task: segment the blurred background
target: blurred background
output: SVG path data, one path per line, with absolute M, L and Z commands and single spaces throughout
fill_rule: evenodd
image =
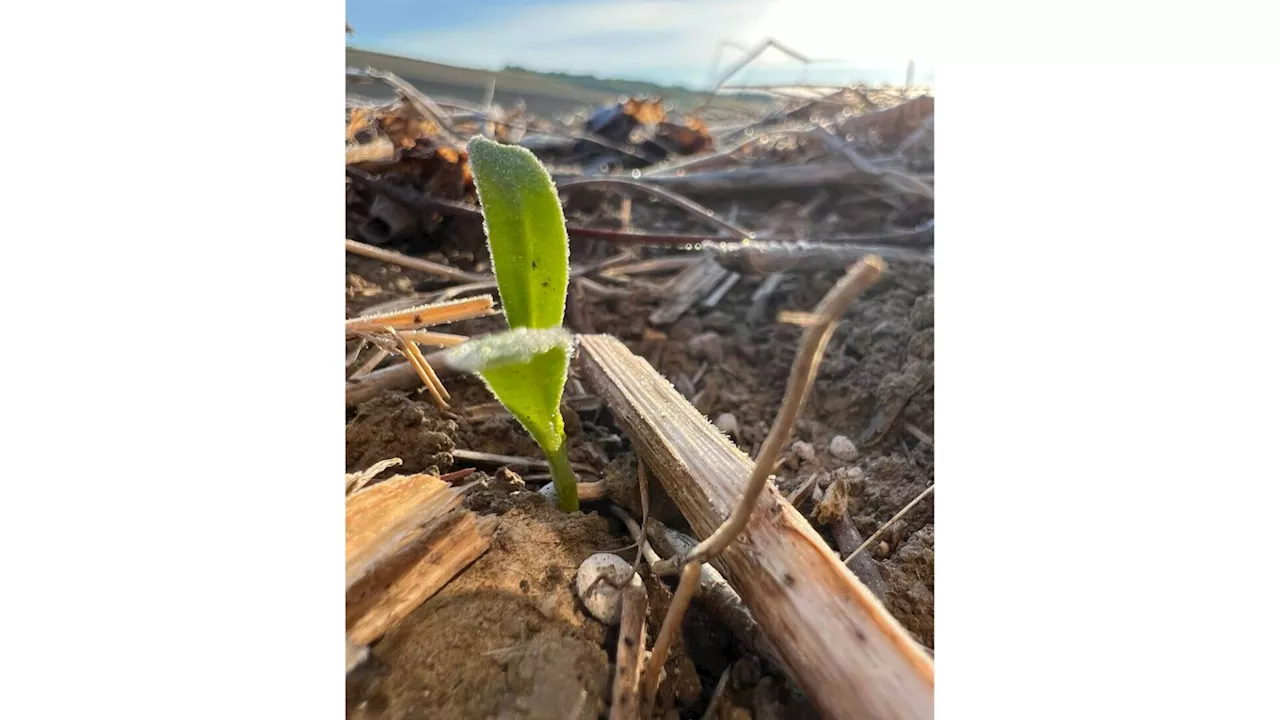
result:
M 425 3 L 402 0 L 349 0 L 347 66 L 383 68 L 409 80 L 426 92 L 471 101 L 481 100 L 491 79 L 495 85 L 495 101 L 505 106 L 522 97 L 532 112 L 547 113 L 593 103 L 614 95 L 660 94 L 677 109 L 691 104 L 698 91 L 710 90 L 735 65 L 750 60 L 727 80 L 719 95 L 751 103 L 806 89 L 790 86 L 859 84 L 933 84 L 933 3 L 916 0 L 901 3 L 752 0 L 503 0 L 481 3 Z

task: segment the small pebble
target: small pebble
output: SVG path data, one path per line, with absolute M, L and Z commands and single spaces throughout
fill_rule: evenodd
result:
M 806 462 L 813 461 L 816 456 L 815 450 L 810 443 L 802 441 L 797 441 L 792 444 L 792 451 L 801 461 Z
M 607 625 L 615 625 L 620 621 L 621 609 L 621 592 L 610 583 L 619 584 L 631 571 L 631 566 L 621 558 L 611 553 L 597 553 L 587 558 L 578 569 L 575 588 L 580 599 L 593 617 Z
M 842 435 L 837 435 L 831 439 L 829 446 L 829 452 L 835 457 L 843 461 L 852 461 L 858 456 L 858 451 L 855 445 L 851 439 Z
M 721 363 L 724 358 L 724 347 L 723 340 L 717 332 L 706 332 L 691 338 L 688 342 L 688 348 L 696 358 L 705 359 L 714 363 Z
M 887 541 L 882 540 L 878 542 L 877 547 L 877 555 L 881 557 L 886 557 L 889 555 L 890 549 L 889 545 Z
M 723 413 L 715 419 L 714 424 L 720 431 L 728 435 L 736 437 L 739 429 L 736 418 L 732 413 Z

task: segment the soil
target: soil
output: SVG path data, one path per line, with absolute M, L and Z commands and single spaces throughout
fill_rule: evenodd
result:
M 629 562 L 635 555 L 629 534 L 607 511 L 608 503 L 584 503 L 584 512 L 565 516 L 535 492 L 546 477 L 481 467 L 463 482 L 477 482 L 465 506 L 500 518 L 492 548 L 372 647 L 369 661 L 348 677 L 348 716 L 354 718 L 588 718 L 606 713 L 617 633 L 588 616 L 570 589 L 578 563 L 593 552 L 616 551 Z M 834 333 L 793 440 L 777 472 L 775 481 L 784 496 L 808 484 L 794 504 L 833 545 L 833 514 L 845 513 L 865 539 L 933 482 L 933 268 L 898 264 L 888 277 L 852 307 Z M 614 334 L 690 395 L 691 400 L 709 419 L 732 413 L 738 429 L 733 438 L 749 454 L 759 449 L 780 403 L 802 328 L 776 321 L 779 310 L 810 310 L 838 277 L 834 272 L 788 275 L 766 302 L 753 308 L 752 296 L 764 278 L 745 276 L 713 309 L 696 306 L 670 327 L 651 328 L 646 319 L 660 299 L 596 300 L 575 307 L 572 322 Z M 448 472 L 467 467 L 450 454 L 456 449 L 540 458 L 539 449 L 509 416 L 471 422 L 464 409 L 493 401 L 479 381 L 453 377 L 444 381 L 453 397 L 451 411 L 439 411 L 423 393 L 385 393 L 348 412 L 348 473 L 389 457 L 401 457 L 405 464 L 386 472 Z M 701 717 L 723 672 L 730 675 L 715 718 L 816 718 L 807 701 L 778 670 L 738 646 L 726 628 L 694 602 L 660 694 L 676 717 Z M 924 646 L 933 648 L 933 494 L 881 534 L 867 551 L 886 584 L 886 607 Z M 617 503 L 638 515 L 634 454 L 605 409 L 568 417 L 571 459 L 595 469 Z M 348 314 L 355 314 L 392 299 L 438 287 L 431 277 L 358 258 L 348 258 Z M 670 586 L 646 576 L 650 588 L 649 643 L 661 621 Z M 674 527 L 687 527 L 653 481 L 653 514 Z M 451 332 L 484 332 L 502 327 L 501 318 L 485 318 L 441 329 Z M 843 460 L 831 451 L 831 440 L 840 434 L 853 441 L 857 457 Z M 819 504 L 834 483 L 843 485 L 839 504 Z

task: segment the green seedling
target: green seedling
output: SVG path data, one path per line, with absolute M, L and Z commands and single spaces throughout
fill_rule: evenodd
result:
M 562 328 L 569 271 L 568 238 L 558 196 L 548 172 L 530 151 L 476 137 L 468 143 L 468 152 L 482 209 L 497 286 L 510 330 L 470 340 L 448 351 L 446 362 L 460 371 L 479 375 L 495 397 L 525 428 L 547 456 L 560 505 L 567 513 L 578 509 L 576 478 L 569 463 L 560 405 L 573 347 L 573 336 Z

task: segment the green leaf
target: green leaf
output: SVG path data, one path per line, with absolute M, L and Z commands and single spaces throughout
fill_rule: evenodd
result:
M 567 376 L 568 364 L 574 341 L 573 335 L 561 327 L 546 329 L 521 328 L 474 338 L 446 351 L 443 356 L 444 362 L 457 371 L 480 375 L 496 398 L 515 416 L 546 452 L 552 452 L 563 443 L 564 435 L 559 406 Z
M 444 363 L 459 371 L 479 375 L 493 394 L 532 436 L 549 460 L 561 508 L 568 512 L 577 510 L 576 478 L 568 462 L 564 428 L 560 405 L 574 343 L 573 335 L 561 327 L 546 329 L 519 328 L 472 339 L 444 352 Z
M 495 396 L 518 420 L 547 454 L 557 451 L 565 441 L 563 422 L 559 408 L 568 366 L 568 353 L 562 347 L 555 347 L 534 355 L 528 363 L 506 365 L 484 371 L 481 376 Z
M 558 327 L 563 323 L 569 267 L 569 247 L 563 212 L 549 173 L 531 152 L 521 147 L 505 145 L 477 136 L 468 143 L 468 153 L 485 221 L 492 262 L 503 307 L 510 327 L 547 328 Z

